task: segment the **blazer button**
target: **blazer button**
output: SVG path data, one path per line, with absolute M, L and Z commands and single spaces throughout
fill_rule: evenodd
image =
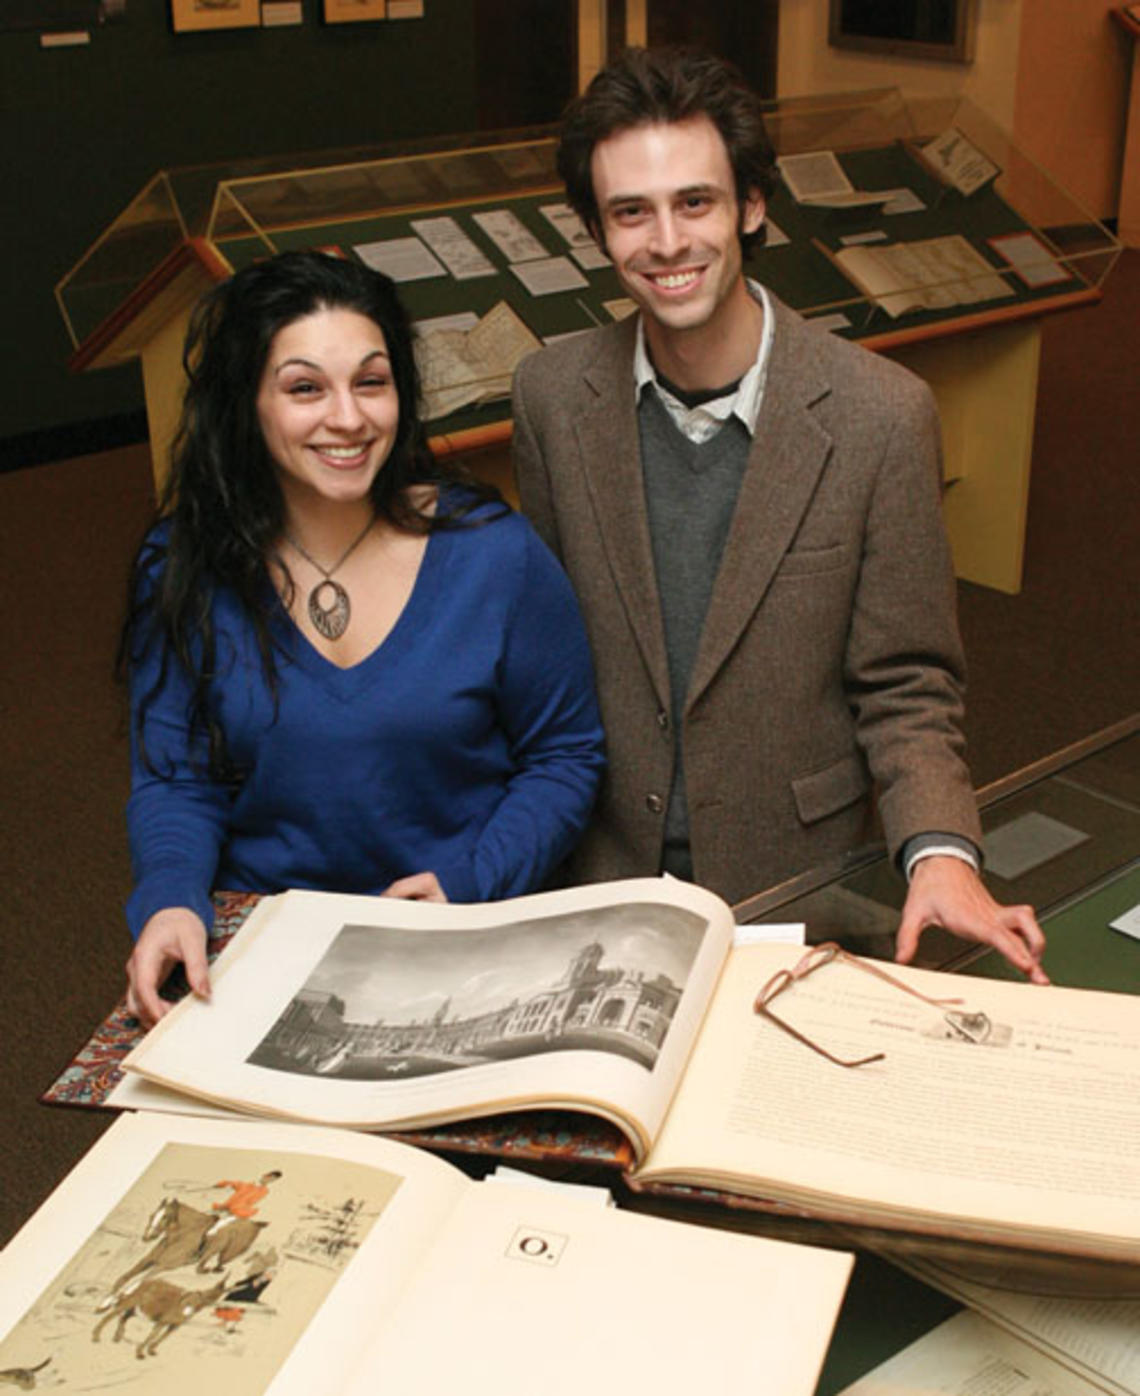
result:
M 664 801 L 661 795 L 655 793 L 651 793 L 646 796 L 645 803 L 649 812 L 656 814 L 662 813 L 664 809 Z
M 669 724 L 669 716 L 666 710 L 662 708 L 657 711 L 656 720 L 659 727 L 662 731 L 668 730 Z

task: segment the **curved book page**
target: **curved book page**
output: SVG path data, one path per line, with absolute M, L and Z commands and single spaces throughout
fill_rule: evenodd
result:
M 889 974 L 931 998 L 962 998 L 956 1005 L 930 1005 L 848 963 L 830 963 L 778 997 L 778 1012 L 789 1024 L 836 1055 L 852 1059 L 883 1052 L 884 1059 L 851 1069 L 834 1065 L 752 1010 L 757 991 L 776 970 L 794 966 L 798 950 L 760 945 L 734 949 L 665 1125 L 637 1179 L 644 1183 L 700 1184 L 783 1202 L 824 1217 L 1108 1259 L 1140 1261 L 1140 1021 L 1133 996 L 1004 982 L 889 966 Z
M 708 892 L 674 880 L 645 878 L 476 906 L 455 906 L 295 891 L 264 901 L 214 966 L 212 1001 L 183 1000 L 126 1059 L 126 1067 L 153 1082 L 239 1110 L 365 1128 L 404 1128 L 533 1107 L 580 1109 L 609 1119 L 626 1132 L 640 1157 L 660 1125 L 731 942 L 734 921 L 726 905 Z

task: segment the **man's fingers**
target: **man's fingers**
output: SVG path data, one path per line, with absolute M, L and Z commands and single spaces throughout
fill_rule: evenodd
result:
M 1050 980 L 1039 962 L 1045 949 L 1045 938 L 1030 907 L 1006 908 L 1008 920 L 1000 928 L 993 942 L 995 948 L 1020 969 L 1035 983 L 1048 984 Z
M 920 936 L 923 927 L 912 921 L 904 921 L 899 927 L 896 936 L 895 958 L 896 962 L 906 964 L 912 961 L 917 950 Z
M 1039 960 L 1046 950 L 1046 937 L 1037 920 L 1033 908 L 1026 904 L 1005 909 L 1008 924 L 1015 934 L 1019 935 L 1034 958 Z

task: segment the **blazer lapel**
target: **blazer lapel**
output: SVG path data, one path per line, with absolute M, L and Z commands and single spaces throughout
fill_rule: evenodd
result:
M 669 706 L 669 685 L 663 626 L 645 501 L 633 376 L 633 354 L 636 320 L 631 315 L 605 342 L 598 356 L 585 371 L 575 431 L 591 503 L 617 591 L 643 659 L 663 706 Z
M 744 478 L 706 619 L 687 697 L 690 706 L 714 678 L 762 600 L 807 510 L 832 446 L 830 435 L 820 425 L 809 408 L 831 389 L 801 320 L 773 299 L 775 331 L 764 394 L 748 468 Z

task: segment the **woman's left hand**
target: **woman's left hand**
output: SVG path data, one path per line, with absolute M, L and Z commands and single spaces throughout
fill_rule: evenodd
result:
M 406 899 L 445 903 L 448 899 L 434 873 L 428 871 L 401 878 L 392 883 L 381 895 Z

